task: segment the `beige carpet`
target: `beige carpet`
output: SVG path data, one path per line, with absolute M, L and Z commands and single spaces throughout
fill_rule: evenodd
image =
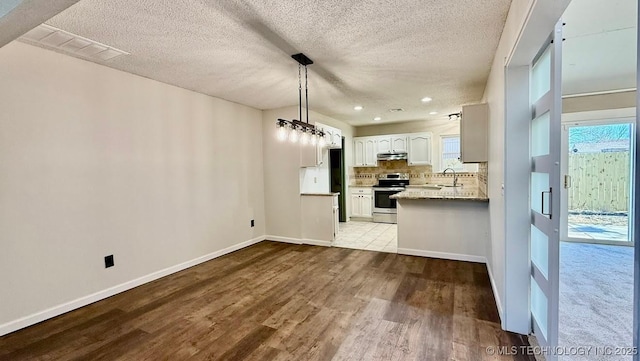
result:
M 564 348 L 572 347 L 593 346 L 591 355 L 583 356 L 565 356 L 558 359 L 565 361 L 602 360 L 611 361 L 632 360 L 632 357 L 595 355 L 595 347 L 614 346 L 632 347 L 632 330 L 633 308 L 633 247 L 597 245 L 561 242 L 560 251 L 560 304 L 559 327 L 559 345 Z

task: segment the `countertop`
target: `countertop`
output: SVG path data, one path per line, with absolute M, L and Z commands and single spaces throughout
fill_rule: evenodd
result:
M 406 190 L 390 196 L 391 199 L 404 200 L 427 200 L 431 199 L 448 200 L 461 200 L 468 201 L 489 202 L 488 197 L 477 187 L 444 187 L 440 189 L 434 189 L 427 186 L 417 186 L 409 185 Z
M 325 193 L 301 193 L 301 196 L 337 196 L 341 193 L 337 192 L 329 192 Z

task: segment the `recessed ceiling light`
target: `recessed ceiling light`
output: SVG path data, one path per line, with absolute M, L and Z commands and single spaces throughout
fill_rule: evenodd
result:
M 439 113 L 435 111 L 434 111 L 433 111 L 428 114 L 433 115 L 435 115 Z
M 355 106 L 354 109 L 354 110 L 359 111 L 363 109 L 363 106 L 357 105 L 359 106 Z
M 379 117 L 374 117 L 373 120 L 376 121 L 380 121 L 381 119 L 381 117 L 377 116 Z
M 424 103 L 426 103 L 432 101 L 432 98 L 428 97 L 425 97 L 420 100 Z

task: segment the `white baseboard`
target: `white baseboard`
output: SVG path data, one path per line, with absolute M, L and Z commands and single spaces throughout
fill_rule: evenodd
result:
M 265 235 L 265 240 L 295 244 L 302 244 L 302 240 L 301 239 L 286 237 L 267 235 L 266 237 Z
M 491 267 L 490 267 L 488 262 L 485 262 L 487 267 L 489 277 L 492 289 L 496 303 L 499 315 L 501 322 L 501 327 L 506 330 L 505 326 L 506 326 L 504 317 L 503 316 L 503 310 L 500 297 L 492 272 Z
M 441 252 L 429 251 L 414 249 L 402 248 L 398 248 L 398 254 L 427 257 L 445 259 L 461 261 L 475 262 L 480 263 L 486 263 L 486 258 L 481 256 Z
M 264 240 L 269 240 L 274 241 L 281 242 L 285 243 L 298 244 L 298 245 L 303 244 L 319 246 L 330 247 L 332 246 L 332 242 L 328 241 L 321 240 L 307 239 L 302 239 L 286 237 L 267 235 Z
M 327 247 L 331 247 L 332 246 L 332 242 L 328 241 L 320 240 L 306 239 L 302 239 L 302 243 L 305 244 L 319 246 Z
M 141 277 L 112 287 L 42 311 L 0 325 L 0 336 L 7 334 L 73 310 L 101 300 L 144 284 L 183 270 L 238 250 L 247 247 L 265 240 L 265 236 L 261 236 L 223 249 L 194 259 Z

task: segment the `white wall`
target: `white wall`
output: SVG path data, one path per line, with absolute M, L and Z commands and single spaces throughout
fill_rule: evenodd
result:
M 0 325 L 34 313 L 249 240 L 265 234 L 261 111 L 189 91 L 14 41 L 0 50 L 0 224 Z M 109 254 L 115 255 L 115 267 L 105 270 L 102 258 Z M 255 219 L 256 227 L 250 228 L 250 219 Z
M 264 170 L 266 229 L 266 234 L 283 238 L 302 239 L 300 182 L 301 177 L 300 166 L 300 144 L 278 141 L 276 137 L 276 120 L 280 118 L 289 119 L 298 118 L 298 107 L 289 107 L 263 111 L 262 119 L 263 125 Z M 309 112 L 310 123 L 319 122 L 340 129 L 345 137 L 346 148 L 344 149 L 347 168 L 353 165 L 353 159 L 351 146 L 354 132 L 353 127 L 347 124 L 312 111 Z

